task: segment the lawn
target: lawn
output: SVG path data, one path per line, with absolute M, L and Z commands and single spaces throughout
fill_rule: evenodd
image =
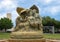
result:
M 60 39 L 60 34 L 44 34 L 44 37 L 50 39 Z
M 10 33 L 0 33 L 0 39 L 6 39 L 10 38 Z
M 44 34 L 44 38 L 45 38 L 48 39 L 46 38 L 51 39 L 60 39 L 60 34 Z M 10 33 L 0 33 L 0 39 L 9 39 L 10 37 Z

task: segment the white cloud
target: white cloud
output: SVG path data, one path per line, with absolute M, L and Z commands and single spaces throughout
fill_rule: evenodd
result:
M 5 6 L 13 4 L 12 3 L 12 1 L 10 0 L 4 0 L 0 3 Z
M 57 7 L 52 7 L 50 10 L 51 14 L 53 15 L 57 15 L 58 12 L 60 12 L 60 6 L 55 6 Z
M 4 9 L 3 8 L 7 10 L 8 11 L 10 11 L 16 7 L 17 5 L 17 4 L 13 2 L 15 1 L 9 0 L 2 0 L 0 3 L 0 9 Z
M 36 5 L 37 4 L 41 3 L 39 4 L 46 5 L 50 5 L 55 4 L 53 5 L 58 4 L 60 4 L 60 0 L 35 0 Z
M 3 0 L 1 1 L 0 2 L 0 11 L 3 13 L 0 13 L 0 18 L 6 16 L 5 14 L 9 13 L 8 12 L 12 13 L 12 11 L 17 11 L 15 9 L 17 6 L 16 2 L 13 0 Z M 3 10 L 3 11 L 2 12 L 2 10 Z M 5 11 L 5 12 L 4 13 L 4 11 Z
M 55 6 L 51 7 L 48 7 L 44 8 L 44 11 L 45 15 L 47 11 L 48 12 L 52 15 L 57 15 L 58 12 L 60 12 L 60 6 Z
M 6 14 L 2 14 L 4 15 L 0 14 L 0 19 L 6 17 Z
M 55 0 L 35 0 L 36 3 L 40 3 L 45 5 L 48 4 L 49 4 L 53 1 Z
M 52 2 L 54 0 L 43 0 L 41 1 L 45 4 L 48 4 Z
M 51 11 L 52 15 L 56 15 L 54 14 L 58 12 L 58 11 L 57 7 L 52 7 L 50 10 L 50 13 Z

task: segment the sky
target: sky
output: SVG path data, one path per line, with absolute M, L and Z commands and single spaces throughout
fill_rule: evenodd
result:
M 60 0 L 0 0 L 0 18 L 2 18 L 6 17 L 7 12 L 8 13 L 11 13 L 12 15 L 12 21 L 14 24 L 15 26 L 15 22 L 16 18 L 18 15 L 16 11 L 17 6 L 18 7 L 29 8 L 33 5 L 36 5 L 39 9 L 39 14 L 42 16 L 49 16 L 53 18 L 55 18 L 55 19 L 60 21 Z

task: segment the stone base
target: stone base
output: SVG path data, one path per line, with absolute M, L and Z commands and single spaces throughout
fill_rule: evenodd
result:
M 9 42 L 46 42 L 45 39 L 11 39 L 9 40 L 7 41 Z
M 7 40 L 0 40 L 0 42 L 60 42 L 60 40 L 52 40 L 48 39 L 50 40 L 40 39 L 9 39 Z
M 18 32 L 12 32 L 11 34 L 11 38 L 14 39 L 39 39 L 43 38 L 43 33 L 40 31 L 29 31 L 31 32 L 27 31 L 29 32 L 25 31 L 21 32 L 17 31 Z

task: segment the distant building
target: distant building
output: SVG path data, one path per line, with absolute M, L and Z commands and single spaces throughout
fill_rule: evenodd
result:
M 54 26 L 44 26 L 43 28 L 43 32 L 46 33 L 50 33 L 54 34 L 55 32 L 55 30 Z
M 7 13 L 7 18 L 11 19 L 11 13 Z

